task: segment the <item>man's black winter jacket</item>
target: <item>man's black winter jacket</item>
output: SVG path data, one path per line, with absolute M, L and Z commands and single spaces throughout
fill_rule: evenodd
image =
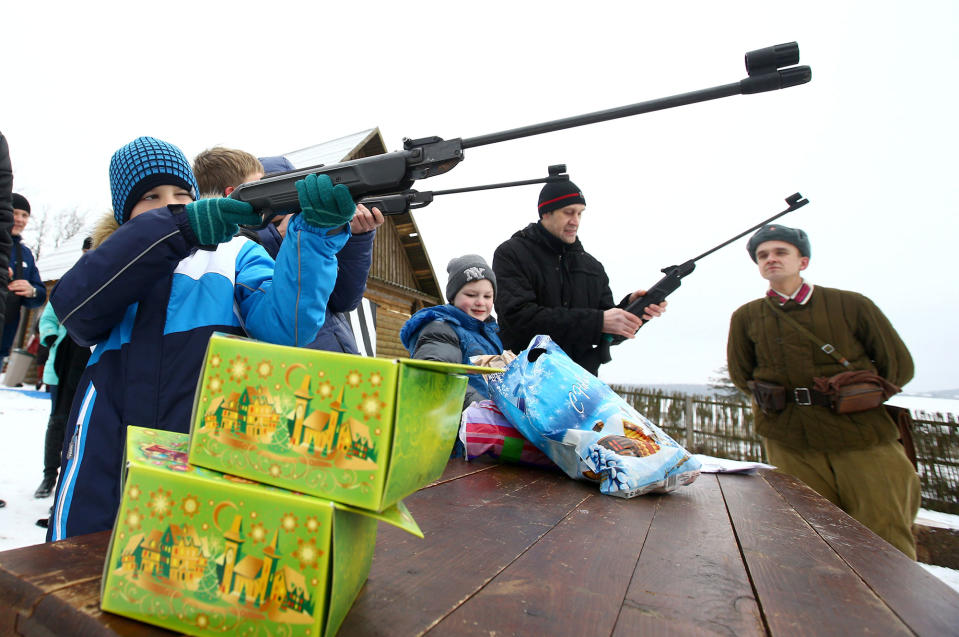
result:
M 577 363 L 595 375 L 600 365 L 599 346 L 601 342 L 604 311 L 615 306 L 606 273 L 601 263 L 584 250 L 578 238 L 571 244 L 567 244 L 551 234 L 540 223 L 532 223 L 499 246 L 494 253 L 492 266 L 497 279 L 496 314 L 504 347 L 518 353 L 527 347 L 532 337 L 538 334 L 548 335 Z

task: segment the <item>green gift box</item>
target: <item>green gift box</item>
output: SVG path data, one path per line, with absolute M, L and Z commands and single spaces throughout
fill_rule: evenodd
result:
M 107 554 L 101 588 L 101 609 L 191 635 L 259 634 L 316 637 L 335 634 L 368 576 L 373 554 L 378 520 L 386 521 L 422 538 L 422 533 L 402 503 L 377 513 L 207 470 L 187 463 L 188 435 L 129 426 L 122 499 Z
M 193 408 L 189 460 L 192 464 L 375 511 L 385 509 L 441 475 L 452 450 L 459 425 L 467 381 L 465 373 L 502 371 L 497 369 L 406 359 L 379 359 L 276 345 L 216 333 L 210 340 Z

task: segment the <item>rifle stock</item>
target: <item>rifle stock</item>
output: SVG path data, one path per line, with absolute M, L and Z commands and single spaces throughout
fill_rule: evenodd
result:
M 670 266 L 661 270 L 665 275 L 644 294 L 639 296 L 627 305 L 624 309 L 640 318 L 642 322 L 640 328 L 647 322 L 642 319 L 645 308 L 651 305 L 663 303 L 666 297 L 680 287 L 682 278 L 691 273 L 695 268 L 695 263 L 691 260 L 677 266 Z M 614 335 L 607 335 L 611 344 L 618 344 L 625 340 L 625 337 Z

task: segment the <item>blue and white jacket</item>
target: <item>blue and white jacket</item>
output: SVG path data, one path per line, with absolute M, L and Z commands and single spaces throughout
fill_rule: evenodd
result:
M 301 346 L 313 340 L 322 321 L 336 276 L 336 253 L 350 237 L 348 224 L 332 230 L 310 227 L 299 215 L 292 220 L 276 262 L 257 244 L 239 236 L 213 250 L 201 250 L 180 205 L 144 213 L 120 226 L 105 242 L 86 254 L 60 281 L 50 297 L 57 315 L 77 344 L 95 347 L 78 388 L 66 430 L 60 477 L 48 537 L 49 541 L 111 528 L 119 505 L 126 426 L 133 425 L 188 433 L 193 399 L 208 341 L 213 332 L 236 334 L 283 345 Z
M 353 354 L 360 354 L 348 313 L 359 307 L 366 289 L 366 283 L 372 262 L 372 253 L 376 230 L 352 235 L 337 256 L 338 267 L 335 285 L 330 295 L 324 322 L 313 341 L 305 345 L 307 348 Z M 276 256 L 282 243 L 283 239 L 273 224 L 269 224 L 264 228 L 255 232 L 251 237 L 266 249 L 271 256 Z

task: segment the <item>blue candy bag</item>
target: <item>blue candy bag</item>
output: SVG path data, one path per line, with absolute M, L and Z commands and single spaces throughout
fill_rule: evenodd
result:
M 570 359 L 548 336 L 534 336 L 527 348 L 501 373 L 487 375 L 491 397 L 509 422 L 571 477 L 599 482 L 601 493 L 627 498 L 650 492 L 667 492 L 693 482 L 699 474 L 700 463 L 654 423 L 638 412 L 604 383 Z

